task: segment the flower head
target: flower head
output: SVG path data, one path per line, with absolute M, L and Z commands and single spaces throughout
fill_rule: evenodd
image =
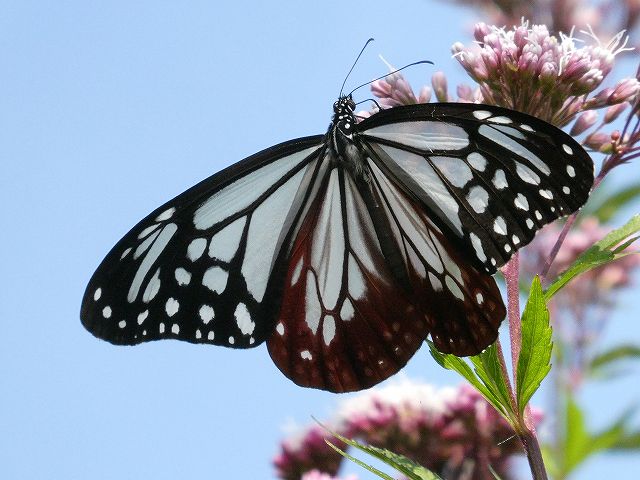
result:
M 520 447 L 508 423 L 470 386 L 438 389 L 433 386 L 406 381 L 393 385 L 369 390 L 344 402 L 330 422 L 333 430 L 347 437 L 354 438 L 404 455 L 432 470 L 451 478 L 463 470 L 469 474 L 467 478 L 474 479 L 485 478 L 489 465 L 504 478 L 509 478 L 507 465 L 511 456 L 520 451 Z M 315 468 L 335 476 L 341 458 L 323 442 L 317 441 L 319 432 L 312 426 L 293 442 L 295 449 L 290 441 L 283 442 L 282 452 L 277 457 L 276 464 L 280 478 L 300 478 L 302 465 L 309 469 Z M 321 459 L 321 464 L 312 465 L 309 459 Z M 539 421 L 542 415 L 534 410 L 534 420 Z
M 510 30 L 481 23 L 476 26 L 474 33 L 478 45 L 468 48 L 458 42 L 452 46 L 453 54 L 471 77 L 480 85 L 484 102 L 502 106 L 529 113 L 559 126 L 566 125 L 582 108 L 585 102 L 585 96 L 590 94 L 600 86 L 613 67 L 615 56 L 626 49 L 627 38 L 622 31 L 608 42 L 601 42 L 591 30 L 582 32 L 591 43 L 578 48 L 573 34 L 552 36 L 545 25 L 530 25 L 524 21 L 520 25 Z M 607 106 L 627 100 L 638 91 L 628 83 L 625 90 L 619 90 L 620 96 L 607 95 Z

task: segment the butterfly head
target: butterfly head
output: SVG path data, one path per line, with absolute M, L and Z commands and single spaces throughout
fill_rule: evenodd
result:
M 334 113 L 332 125 L 343 134 L 348 137 L 351 136 L 356 120 L 353 112 L 356 106 L 351 95 L 347 95 L 339 98 L 333 105 Z

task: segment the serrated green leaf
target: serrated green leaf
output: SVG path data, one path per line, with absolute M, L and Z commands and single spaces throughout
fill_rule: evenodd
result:
M 346 444 L 351 446 L 385 463 L 412 480 L 443 480 L 439 476 L 404 456 L 387 450 L 369 445 L 365 445 L 336 433 L 330 431 L 331 434 Z M 348 454 L 327 440 L 324 441 L 337 452 L 353 461 L 364 468 L 386 480 L 393 479 L 383 472 L 359 460 Z
M 640 184 L 635 184 L 616 192 L 608 196 L 597 203 L 596 206 L 590 208 L 586 213 L 597 218 L 602 223 L 609 221 L 620 209 L 640 196 Z
M 344 457 L 374 474 L 381 478 L 385 480 L 395 480 L 394 478 L 381 471 L 374 467 L 354 457 L 341 449 L 329 441 L 325 439 L 325 443 L 331 448 L 338 453 Z
M 519 411 L 522 416 L 526 406 L 533 395 L 537 390 L 551 368 L 550 362 L 553 344 L 551 339 L 552 331 L 549 320 L 549 314 L 546 305 L 540 279 L 536 276 L 533 280 L 530 291 L 529 297 L 522 316 L 522 340 L 520 353 L 517 366 L 517 376 L 516 395 Z
M 552 283 L 545 292 L 545 300 L 548 300 L 571 280 L 578 275 L 627 255 L 622 249 L 627 247 L 638 237 L 630 238 L 640 230 L 640 215 L 634 215 L 624 226 L 612 231 L 601 240 L 597 242 L 576 259 L 573 264 Z
M 629 344 L 624 344 L 605 351 L 595 356 L 591 361 L 589 365 L 589 371 L 591 375 L 597 376 L 604 370 L 613 366 L 622 361 L 633 359 L 640 359 L 640 346 Z
M 430 350 L 431 355 L 439 365 L 446 369 L 454 371 L 458 373 L 476 388 L 491 405 L 501 414 L 508 419 L 508 410 L 505 409 L 498 395 L 483 382 L 474 372 L 466 361 L 452 354 L 445 354 L 438 351 L 433 343 L 427 340 Z
M 478 355 L 469 357 L 475 368 L 475 373 L 499 401 L 505 412 L 508 413 L 510 422 L 516 425 L 517 421 L 513 411 L 511 400 L 511 395 L 509 391 L 509 387 L 503 373 L 498 356 L 496 344 L 492 344 L 486 349 Z

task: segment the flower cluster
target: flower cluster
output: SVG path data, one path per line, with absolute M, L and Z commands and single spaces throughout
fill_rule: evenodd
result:
M 598 32 L 626 30 L 631 31 L 637 28 L 640 18 L 640 3 L 636 0 L 511 0 L 507 1 L 485 0 L 457 0 L 458 3 L 465 4 L 482 11 L 482 18 L 489 20 L 494 24 L 511 26 L 519 24 L 522 18 L 527 18 L 533 21 L 548 24 L 550 31 L 569 31 L 573 25 L 585 26 L 590 25 Z
M 451 46 L 454 56 L 477 84 L 476 88 L 460 84 L 456 90 L 457 98 L 448 93 L 446 76 L 441 72 L 436 72 L 431 79 L 431 87 L 424 86 L 416 96 L 409 84 L 400 73 L 394 73 L 372 84 L 372 90 L 382 108 L 429 102 L 434 93 L 437 100 L 494 104 L 528 113 L 561 127 L 575 120 L 570 133 L 575 136 L 585 134 L 584 144 L 603 153 L 611 153 L 622 144 L 628 144 L 632 134 L 620 139 L 619 132 L 604 133 L 601 128 L 617 119 L 626 108 L 636 106 L 640 93 L 640 80 L 636 78 L 624 78 L 611 87 L 599 88 L 612 69 L 617 54 L 630 49 L 626 47 L 628 38 L 621 32 L 604 44 L 591 31 L 584 32 L 591 43 L 578 48 L 574 37 L 561 34 L 559 38 L 552 36 L 544 25 L 531 25 L 523 21 L 521 25 L 510 30 L 480 23 L 475 26 L 474 33 L 477 45 L 467 48 L 460 42 Z M 598 109 L 605 109 L 603 117 L 598 126 L 598 113 Z
M 622 31 L 604 45 L 592 32 L 584 32 L 592 42 L 579 48 L 571 35 L 560 34 L 559 39 L 549 34 L 546 25 L 529 25 L 525 21 L 519 26 L 509 30 L 480 23 L 475 26 L 474 35 L 478 46 L 467 48 L 459 42 L 453 45 L 452 52 L 466 71 L 479 85 L 484 102 L 507 107 L 534 115 L 558 126 L 565 126 L 581 111 L 612 106 L 632 100 L 640 90 L 640 85 L 635 78 L 622 80 L 616 87 L 598 92 L 591 98 L 587 97 L 600 86 L 613 67 L 615 55 L 626 50 L 627 39 Z
M 492 467 L 502 478 L 509 479 L 508 466 L 510 457 L 522 451 L 519 443 L 507 422 L 471 386 L 437 389 L 429 385 L 406 382 L 374 389 L 345 401 L 334 418 L 327 423 L 330 429 L 347 437 L 356 439 L 399 453 L 448 478 L 466 478 L 473 479 L 488 478 L 488 466 Z M 337 441 L 318 426 L 311 426 L 295 437 L 285 440 L 274 462 L 280 479 L 300 479 L 305 472 L 317 470 L 327 475 L 336 475 L 342 458 L 325 444 L 324 437 L 329 437 L 334 445 Z M 540 412 L 534 412 L 534 420 L 540 421 Z

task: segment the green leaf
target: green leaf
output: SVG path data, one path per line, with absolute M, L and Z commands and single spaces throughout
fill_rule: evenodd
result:
M 394 453 L 388 450 L 368 445 L 362 444 L 354 440 L 349 439 L 329 430 L 328 431 L 334 436 L 346 444 L 351 446 L 385 463 L 412 480 L 443 480 L 439 476 L 402 455 Z M 393 478 L 372 466 L 367 464 L 345 452 L 327 440 L 325 439 L 326 443 L 337 452 L 380 477 L 386 480 L 393 480 Z
M 566 438 L 564 442 L 565 455 L 563 457 L 564 463 L 562 467 L 563 474 L 567 475 L 581 463 L 594 454 L 600 451 L 635 449 L 640 449 L 640 432 L 628 432 L 627 425 L 635 409 L 628 409 L 608 427 L 596 433 L 589 433 L 584 418 L 584 414 L 571 395 L 569 394 L 567 399 L 566 422 Z
M 612 194 L 598 202 L 595 207 L 589 208 L 588 214 L 597 217 L 600 222 L 603 223 L 610 221 L 613 216 L 623 207 L 627 205 L 640 196 L 640 184 L 634 184 Z
M 494 343 L 479 355 L 468 357 L 475 367 L 473 371 L 468 363 L 463 359 L 451 354 L 446 354 L 439 352 L 431 341 L 427 341 L 432 356 L 443 368 L 455 371 L 461 375 L 475 387 L 483 396 L 515 429 L 518 421 L 511 405 L 508 385 L 502 374 L 497 354 L 497 348 Z
M 444 368 L 450 370 L 455 371 L 465 378 L 468 382 L 472 384 L 494 408 L 507 419 L 509 419 L 510 406 L 508 409 L 500 399 L 500 394 L 493 389 L 490 385 L 486 383 L 477 376 L 466 361 L 454 355 L 442 353 L 437 350 L 432 342 L 427 340 L 431 354 L 438 364 Z
M 595 356 L 591 361 L 589 365 L 589 371 L 592 376 L 600 376 L 610 368 L 625 360 L 636 359 L 640 359 L 640 346 L 631 344 L 623 344 L 601 353 Z
M 536 276 L 533 280 L 528 300 L 522 316 L 522 344 L 517 366 L 517 376 L 516 395 L 519 411 L 522 415 L 527 404 L 550 370 L 551 366 L 550 362 L 553 345 L 552 340 L 552 331 L 549 320 L 549 315 L 542 290 L 540 279 Z
M 565 453 L 563 457 L 563 464 L 560 470 L 566 475 L 578 466 L 589 454 L 589 448 L 590 438 L 585 424 L 583 412 L 571 396 L 569 395 L 567 403 L 564 447 Z
M 630 254 L 623 251 L 638 238 L 632 236 L 640 230 L 640 215 L 634 215 L 624 226 L 612 231 L 601 240 L 597 242 L 576 259 L 574 263 L 553 282 L 545 292 L 545 300 L 548 300 L 571 280 L 578 275 Z
M 478 355 L 469 357 L 475 368 L 475 373 L 498 400 L 503 409 L 511 418 L 506 418 L 510 421 L 517 423 L 517 419 L 513 414 L 510 391 L 498 358 L 498 351 L 495 342 Z

